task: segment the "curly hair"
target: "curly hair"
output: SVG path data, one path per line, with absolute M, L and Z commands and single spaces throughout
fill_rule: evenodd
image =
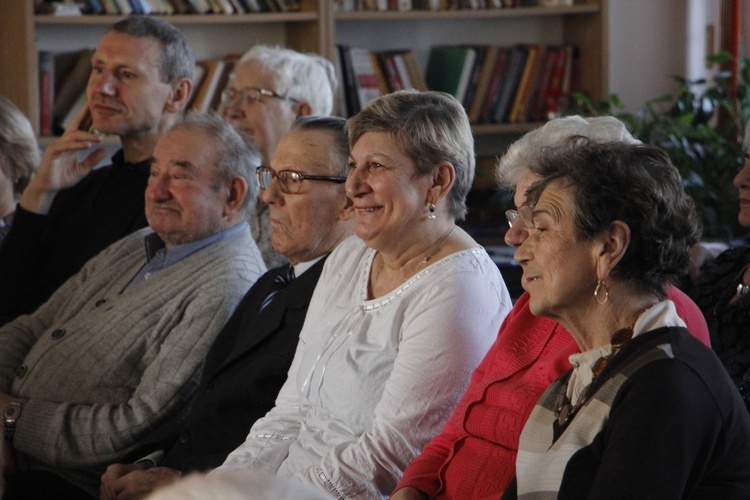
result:
M 532 205 L 536 203 L 546 187 L 553 182 L 572 192 L 575 224 L 581 240 L 588 240 L 608 229 L 613 221 L 623 221 L 630 229 L 630 241 L 623 257 L 612 271 L 612 277 L 652 292 L 662 299 L 666 297 L 666 284 L 675 282 L 686 272 L 690 258 L 690 249 L 701 237 L 701 228 L 693 199 L 686 194 L 678 171 L 665 152 L 656 146 L 618 142 L 597 143 L 586 137 L 574 136 L 553 147 L 546 148 L 536 164 L 531 166 L 531 171 L 542 178 L 527 191 L 527 198 Z

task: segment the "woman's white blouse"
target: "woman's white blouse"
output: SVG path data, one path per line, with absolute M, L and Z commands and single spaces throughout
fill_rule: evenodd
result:
M 496 265 L 481 247 L 461 251 L 434 262 L 386 296 L 367 301 L 368 278 L 375 252 L 354 236 L 338 246 L 327 261 L 312 299 L 289 374 L 272 410 L 252 426 L 245 443 L 232 452 L 217 472 L 237 468 L 262 468 L 320 486 L 339 498 L 378 498 L 390 494 L 406 466 L 442 428 L 469 382 L 469 377 L 495 339 L 501 323 L 513 304 Z

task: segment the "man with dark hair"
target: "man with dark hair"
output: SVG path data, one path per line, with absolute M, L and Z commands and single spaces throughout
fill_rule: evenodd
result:
M 170 23 L 148 16 L 130 16 L 111 26 L 101 40 L 92 58 L 92 72 L 86 89 L 88 103 L 61 137 L 47 147 L 39 169 L 25 190 L 15 214 L 13 224 L 0 252 L 0 324 L 36 309 L 67 279 L 78 271 L 86 261 L 117 240 L 146 225 L 144 213 L 144 195 L 149 169 L 148 161 L 159 138 L 182 114 L 193 88 L 191 80 L 195 64 L 194 56 L 183 35 Z M 112 158 L 112 165 L 92 170 L 106 155 L 105 149 L 98 149 L 79 160 L 78 154 L 101 142 L 101 135 L 119 136 L 122 147 Z M 91 121 L 96 132 L 89 131 Z
M 113 464 L 102 477 L 101 499 L 139 498 L 159 486 L 173 482 L 184 473 L 218 467 L 230 452 L 243 442 L 252 424 L 274 406 L 276 396 L 287 375 L 310 300 L 328 253 L 352 232 L 349 221 L 352 210 L 344 190 L 349 151 L 343 117 L 304 117 L 295 122 L 290 132 L 283 136 L 269 167 L 262 167 L 258 172 L 263 200 L 269 205 L 273 246 L 292 263 L 267 272 L 246 295 L 210 350 L 190 413 L 180 427 L 177 441 L 159 443 L 158 451 L 166 452 L 164 459 L 157 458 L 162 452 L 133 464 Z M 288 283 L 276 293 L 277 286 L 282 281 Z

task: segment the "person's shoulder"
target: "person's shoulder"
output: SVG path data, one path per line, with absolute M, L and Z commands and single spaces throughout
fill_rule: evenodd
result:
M 750 245 L 743 245 L 739 246 L 731 247 L 718 255 L 715 260 L 715 263 L 720 264 L 740 263 L 744 265 L 747 263 L 747 258 L 750 257 Z
M 346 262 L 359 262 L 370 248 L 358 237 L 354 235 L 347 237 L 347 238 L 336 246 L 336 247 L 327 258 L 327 265 L 333 265 L 332 263 L 342 264 Z
M 701 380 L 703 385 L 719 400 L 727 400 L 733 398 L 737 388 L 732 382 L 721 362 L 712 350 L 689 332 L 686 328 L 678 327 L 664 327 L 644 334 L 644 344 L 639 355 L 650 361 L 656 361 L 650 369 L 661 371 L 663 376 L 658 377 L 666 383 L 680 384 L 679 380 L 687 378 Z M 647 378 L 652 378 L 652 375 L 644 375 L 651 370 L 647 370 L 641 374 Z

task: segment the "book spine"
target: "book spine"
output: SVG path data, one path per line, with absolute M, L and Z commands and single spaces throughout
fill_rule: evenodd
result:
M 54 70 L 55 58 L 54 53 L 42 50 L 39 54 L 39 69 L 40 103 L 40 135 L 45 136 L 52 136 L 52 128 L 54 112 Z

